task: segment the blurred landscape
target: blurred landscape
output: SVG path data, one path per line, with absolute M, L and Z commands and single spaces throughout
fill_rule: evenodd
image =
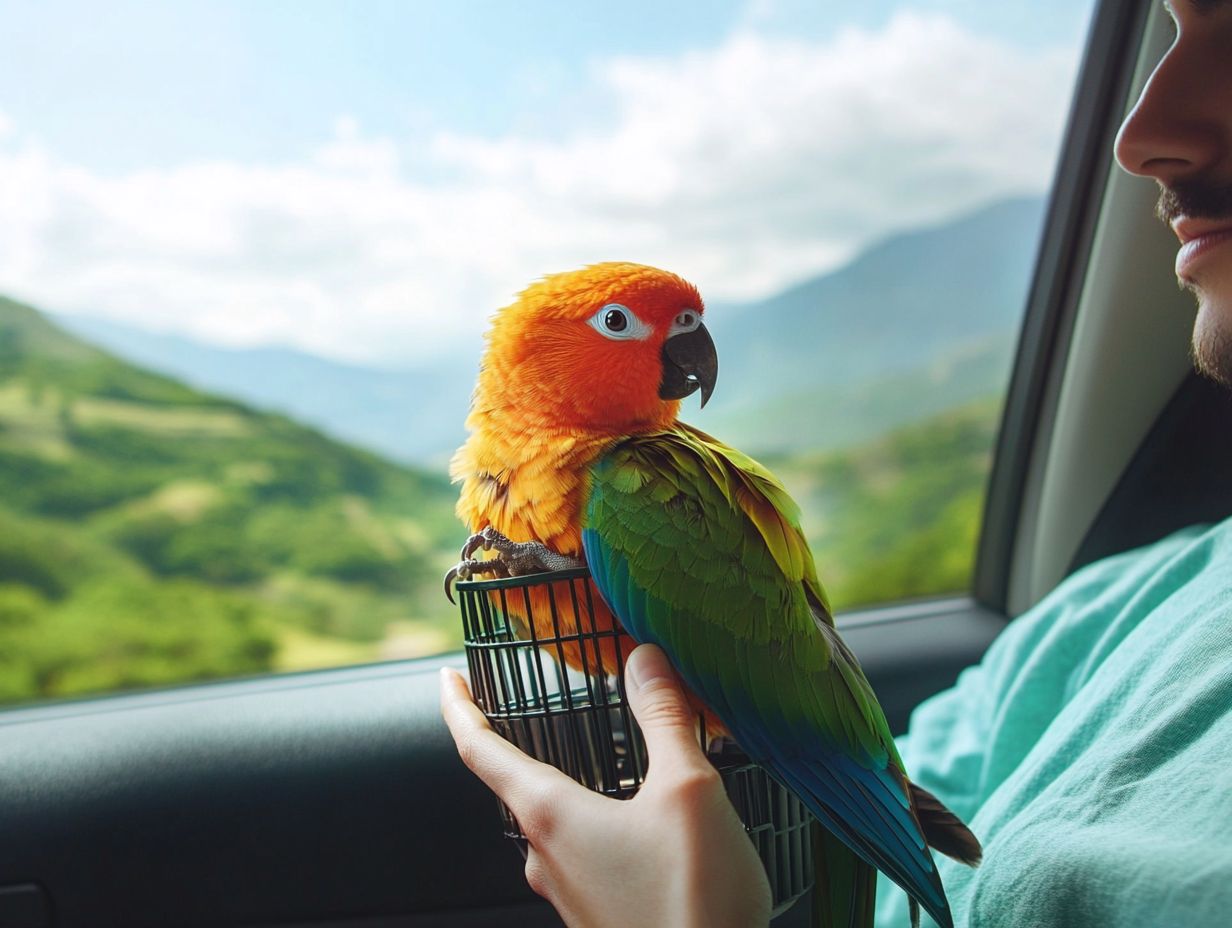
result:
M 462 538 L 443 464 L 459 440 L 479 353 L 440 359 L 416 370 L 371 370 L 282 349 L 235 351 L 86 318 L 50 318 L 33 308 L 0 297 L 0 703 L 186 681 L 428 654 L 458 646 L 457 618 L 439 588 Z M 968 582 L 994 436 L 1043 207 L 1035 198 L 1004 201 L 954 223 L 888 239 L 839 270 L 757 304 L 708 307 L 707 317 L 720 351 L 721 377 L 713 406 L 685 418 L 764 459 L 800 500 L 821 575 L 839 608 L 962 590 Z
M 444 476 L 400 467 L 285 419 L 206 394 L 123 362 L 59 330 L 33 309 L 0 298 L 0 700 L 8 701 L 434 652 L 453 646 L 459 639 L 441 606 L 440 581 L 459 533 L 452 512 L 453 494 Z

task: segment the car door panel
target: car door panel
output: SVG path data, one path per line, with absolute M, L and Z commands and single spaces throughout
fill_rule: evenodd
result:
M 502 836 L 494 798 L 461 764 L 438 714 L 437 669 L 461 660 L 456 656 L 209 685 L 13 710 L 0 715 L 0 887 L 36 883 L 47 893 L 58 926 L 275 925 L 387 925 L 558 924 L 553 911 L 526 888 L 517 847 Z M 1000 629 L 999 618 L 962 600 L 862 613 L 844 620 L 845 635 L 860 656 L 898 731 L 916 702 L 952 681 Z M 808 908 L 802 904 L 781 923 L 788 924 Z

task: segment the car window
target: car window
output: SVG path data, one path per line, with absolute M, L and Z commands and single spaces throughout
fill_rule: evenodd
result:
M 1089 3 L 880 2 L 839 6 L 789 2 L 633 3 L 586 11 L 557 4 L 177 4 L 168 8 L 75 1 L 0 6 L 0 530 L 0 702 L 10 703 L 213 678 L 427 655 L 459 646 L 459 624 L 439 585 L 463 538 L 446 463 L 459 442 L 488 316 L 539 275 L 608 259 L 666 266 L 699 285 L 721 361 L 718 389 L 704 412 L 686 403 L 684 419 L 762 459 L 797 496 L 822 577 L 839 609 L 961 592 L 969 586 L 986 476 L 1049 187 L 1089 15 Z

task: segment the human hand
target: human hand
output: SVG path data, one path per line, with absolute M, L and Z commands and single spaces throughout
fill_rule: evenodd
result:
M 770 892 L 762 863 L 726 795 L 720 777 L 699 747 L 695 731 L 695 712 L 689 706 L 677 677 L 660 648 L 646 644 L 634 650 L 626 663 L 625 678 L 629 704 L 644 733 L 649 756 L 647 777 L 635 797 L 626 801 L 604 797 L 582 786 L 555 768 L 532 759 L 494 732 L 473 702 L 465 680 L 452 669 L 441 670 L 441 711 L 464 762 L 511 808 L 529 842 L 525 876 L 534 891 L 548 900 L 571 928 L 642 926 L 762 928 L 769 922 Z

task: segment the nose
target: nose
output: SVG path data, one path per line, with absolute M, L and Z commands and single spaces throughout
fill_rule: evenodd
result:
M 1207 62 L 1208 52 L 1196 39 L 1192 42 L 1182 33 L 1157 66 L 1135 106 L 1121 127 L 1115 146 L 1117 161 L 1130 173 L 1152 177 L 1165 184 L 1211 170 L 1229 157 L 1227 125 L 1229 101 L 1224 98 L 1226 82 L 1213 77 L 1228 69 L 1227 62 Z

